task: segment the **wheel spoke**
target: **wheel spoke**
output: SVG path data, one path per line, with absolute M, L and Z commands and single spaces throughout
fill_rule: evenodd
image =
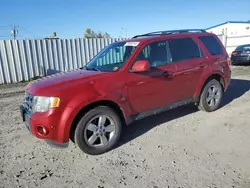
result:
M 104 134 L 100 136 L 101 144 L 101 145 L 105 145 L 108 141 L 106 136 L 104 135 L 106 134 Z
M 106 121 L 106 116 L 100 116 L 98 122 L 98 126 L 104 126 Z
M 218 90 L 218 88 L 216 87 L 214 87 L 213 92 L 215 94 L 217 94 Z
M 212 87 L 210 87 L 208 91 L 209 95 L 210 97 L 213 92 Z
M 89 144 L 93 145 L 95 141 L 96 141 L 98 137 L 97 138 L 96 134 L 93 134 L 88 140 Z
M 97 127 L 95 124 L 91 123 L 90 123 L 87 128 L 87 130 L 94 132 L 96 131 Z
M 210 106 L 214 106 L 215 104 L 215 99 L 213 97 L 210 102 Z
M 207 96 L 207 100 L 206 98 L 207 103 L 208 103 L 213 99 L 210 95 L 208 98 Z
M 105 132 L 113 132 L 115 129 L 115 125 L 111 124 L 106 127 L 105 128 Z
M 219 100 L 220 99 L 220 95 L 218 93 L 215 95 L 215 99 Z

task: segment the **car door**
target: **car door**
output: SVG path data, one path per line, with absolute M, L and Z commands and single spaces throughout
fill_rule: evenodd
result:
M 151 66 L 150 71 L 138 73 L 129 72 L 127 76 L 126 83 L 128 100 L 131 108 L 131 113 L 134 114 L 156 109 L 164 106 L 174 101 L 174 92 L 175 84 L 174 77 L 172 77 L 176 71 L 176 65 L 171 63 L 171 59 L 168 42 L 166 41 L 157 41 L 159 42 L 154 42 L 147 45 L 140 51 L 136 58 L 134 62 L 138 60 L 148 60 Z
M 196 43 L 191 37 L 182 37 L 184 38 L 179 38 L 171 39 L 170 41 L 170 45 L 172 56 L 172 61 L 177 67 L 177 71 L 175 77 L 176 83 L 179 85 L 178 90 L 176 93 L 178 96 L 178 100 L 187 100 L 193 97 L 194 94 L 196 90 L 198 84 L 200 80 L 199 80 L 203 72 L 206 68 L 208 68 L 207 64 L 207 60 L 204 56 L 198 45 Z

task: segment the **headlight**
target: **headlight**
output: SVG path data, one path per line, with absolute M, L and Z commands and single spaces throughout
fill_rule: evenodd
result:
M 59 107 L 60 102 L 60 98 L 56 97 L 46 97 L 38 96 L 34 96 L 33 102 L 33 106 L 32 109 L 33 113 L 36 112 L 45 112 L 52 108 Z

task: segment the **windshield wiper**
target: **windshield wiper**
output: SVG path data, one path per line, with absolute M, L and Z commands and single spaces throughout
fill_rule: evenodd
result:
M 100 70 L 94 67 L 90 68 L 89 68 L 85 66 L 86 67 L 82 67 L 86 69 L 84 70 L 89 70 L 96 71 L 100 72 Z

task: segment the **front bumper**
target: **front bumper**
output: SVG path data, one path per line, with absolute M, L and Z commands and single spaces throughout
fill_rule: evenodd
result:
M 64 127 L 60 127 L 60 117 L 59 113 L 54 110 L 56 109 L 52 109 L 47 112 L 37 113 L 32 114 L 27 111 L 22 104 L 20 107 L 20 111 L 23 122 L 25 123 L 25 127 L 29 130 L 32 135 L 40 139 L 44 140 L 51 145 L 62 148 L 63 147 L 67 147 L 68 145 L 69 138 L 65 137 Z M 41 126 L 45 131 L 46 129 L 46 134 L 41 134 Z
M 29 114 L 21 104 L 20 108 L 20 112 L 22 120 L 24 123 L 26 128 L 30 131 L 30 112 Z
M 69 142 L 63 143 L 53 142 L 55 141 L 49 140 L 45 140 L 46 143 L 52 147 L 59 148 L 67 148 L 69 144 Z

